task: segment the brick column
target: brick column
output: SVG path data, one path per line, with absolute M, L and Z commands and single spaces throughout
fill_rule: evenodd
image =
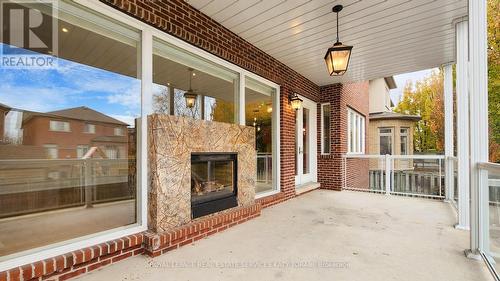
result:
M 321 155 L 321 108 L 318 104 L 318 145 L 318 179 L 321 184 L 321 188 L 327 189 L 338 190 L 342 188 L 345 179 L 342 157 L 347 151 L 347 111 L 349 107 L 365 117 L 365 128 L 368 128 L 369 112 L 368 89 L 369 81 L 356 83 L 334 84 L 321 87 L 320 92 L 320 103 L 330 103 L 331 107 L 331 124 L 330 128 L 331 132 L 331 151 L 330 155 Z M 348 169 L 347 178 L 354 179 L 361 182 L 368 182 L 368 162 L 365 160 L 350 159 L 348 163 Z M 365 132 L 365 152 L 368 145 L 368 139 Z M 355 175 L 348 171 L 356 171 Z

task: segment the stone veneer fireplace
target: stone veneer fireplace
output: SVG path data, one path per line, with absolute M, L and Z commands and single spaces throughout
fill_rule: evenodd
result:
M 233 153 L 193 153 L 191 156 L 191 209 L 192 219 L 237 206 L 237 154 Z
M 148 117 L 149 127 L 148 144 L 150 181 L 148 217 L 149 229 L 156 232 L 167 231 L 188 223 L 201 216 L 238 206 L 250 206 L 255 204 L 256 167 L 255 128 L 233 124 L 199 120 L 190 118 L 167 115 L 154 114 Z

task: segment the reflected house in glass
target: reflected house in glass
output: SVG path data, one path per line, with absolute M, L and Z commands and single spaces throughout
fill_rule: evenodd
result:
M 131 147 L 135 151 L 135 128 L 128 128 L 126 123 L 84 106 L 44 113 L 17 109 L 11 111 L 14 123 L 21 125 L 17 128 L 9 128 L 18 138 L 5 138 L 9 141 L 0 146 L 0 160 L 13 161 L 9 166 L 0 168 L 3 190 L 16 187 L 17 193 L 11 194 L 4 192 L 0 195 L 0 217 L 25 214 L 42 209 L 56 209 L 85 204 L 79 197 L 83 196 L 85 186 L 92 184 L 91 201 L 112 201 L 118 199 L 131 198 L 135 189 L 135 161 L 128 161 Z M 60 204 L 50 204 L 56 197 Z M 94 175 L 86 176 L 86 171 Z
M 48 152 L 49 158 L 62 159 L 83 158 L 90 148 L 95 147 L 99 148 L 105 156 L 103 158 L 113 159 L 126 158 L 128 154 L 128 149 L 127 124 L 121 121 L 87 107 L 86 106 L 74 108 L 66 109 L 44 113 L 29 111 L 23 112 L 22 128 L 24 145 L 45 146 L 50 150 L 51 148 L 58 149 L 51 154 Z

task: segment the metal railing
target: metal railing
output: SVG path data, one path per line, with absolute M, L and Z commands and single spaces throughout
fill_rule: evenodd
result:
M 454 186 L 454 177 L 450 180 L 446 178 L 445 171 L 445 163 L 454 167 L 455 157 L 446 157 L 442 155 L 366 155 L 348 154 L 343 156 L 344 181 L 343 188 L 346 189 L 366 191 L 390 194 L 425 197 L 439 199 L 446 199 L 454 193 L 445 187 L 447 185 Z
M 257 182 L 262 183 L 268 184 L 272 184 L 272 153 L 258 153 L 257 156 Z

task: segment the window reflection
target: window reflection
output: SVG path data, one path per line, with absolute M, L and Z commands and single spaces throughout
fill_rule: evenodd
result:
M 246 77 L 245 100 L 245 115 L 246 125 L 254 127 L 256 140 L 257 162 L 257 174 L 256 193 L 273 190 L 273 143 L 272 120 L 274 88 L 270 87 L 252 79 Z
M 237 122 L 236 111 L 236 97 L 238 93 L 238 74 L 175 47 L 156 38 L 153 44 L 153 108 L 154 112 L 166 114 L 227 123 L 233 123 Z M 189 107 L 186 101 L 185 95 L 188 91 L 196 96 L 194 107 Z
M 112 20 L 65 1 L 60 1 L 57 67 L 48 69 L 0 69 L 0 230 L 0 259 L 15 253 L 135 223 L 136 219 L 136 122 L 140 114 L 140 81 L 138 77 L 138 49 L 140 34 Z M 1 46 L 7 46 L 9 42 L 3 41 Z

